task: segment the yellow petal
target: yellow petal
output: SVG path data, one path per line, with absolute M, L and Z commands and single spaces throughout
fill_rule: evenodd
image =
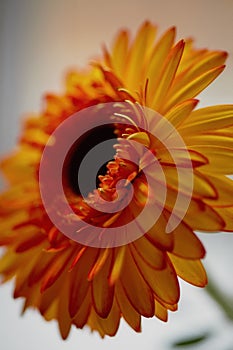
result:
M 172 233 L 174 236 L 174 247 L 172 251 L 172 254 L 176 255 L 183 258 L 190 259 L 200 259 L 204 257 L 205 255 L 205 251 L 204 247 L 198 237 L 193 233 L 192 229 L 187 226 L 183 221 L 179 225 Z
M 24 143 L 30 144 L 34 146 L 45 146 L 49 138 L 49 135 L 44 132 L 44 131 L 37 128 L 30 128 L 26 130 L 25 130 L 24 134 L 21 140 L 21 142 L 26 142 Z
M 226 66 L 221 66 L 212 69 L 194 79 L 180 89 L 175 92 L 174 92 L 172 88 L 171 88 L 166 97 L 166 101 L 164 106 L 162 112 L 165 113 L 172 107 L 176 104 L 181 102 L 181 101 L 193 98 L 197 95 L 209 85 L 212 81 L 216 79 L 218 75 L 222 72 L 225 67 Z
M 29 182 L 32 182 L 32 178 L 35 174 L 35 167 L 39 166 L 41 155 L 41 151 L 37 148 L 33 148 L 27 145 L 23 145 L 20 149 L 9 157 L 5 159 L 1 160 L 0 165 L 1 170 L 11 184 L 18 184 L 22 185 L 22 181 L 28 179 Z M 17 168 L 17 176 L 14 175 Z M 36 181 L 35 184 L 36 187 Z
M 169 256 L 178 275 L 180 277 L 187 282 L 196 286 L 203 287 L 207 284 L 207 278 L 205 270 L 202 264 L 199 260 L 186 260 L 169 253 Z
M 166 178 L 167 187 L 171 188 L 188 195 L 193 195 L 191 196 L 198 199 L 208 198 L 217 199 L 217 192 L 215 187 L 207 176 L 200 172 L 195 169 L 193 171 L 193 184 L 189 182 L 192 180 L 189 172 L 186 171 L 186 169 L 179 169 L 179 179 L 178 174 L 176 168 L 167 166 L 163 167 Z
M 163 70 L 162 70 L 158 85 L 155 93 L 154 94 L 150 107 L 157 111 L 161 111 L 164 100 L 166 97 L 167 92 L 171 85 L 175 76 L 177 69 L 183 53 L 184 46 L 184 42 L 182 39 L 170 52 L 165 61 Z
M 218 146 L 228 148 L 232 148 L 233 150 L 233 137 L 231 136 L 220 135 L 216 133 L 213 132 L 212 134 L 204 134 L 200 135 L 199 133 L 194 135 L 187 135 L 183 137 L 184 141 L 187 146 L 188 147 L 195 148 L 195 146 L 202 146 L 200 145 L 207 146 Z
M 225 225 L 223 229 L 221 230 L 228 232 L 229 232 L 233 231 L 233 206 L 225 208 L 217 208 L 215 209 L 217 213 L 221 216 L 225 223 Z
M 1 215 L 8 214 L 10 209 L 11 215 L 15 210 L 15 212 L 27 210 L 30 206 L 32 202 L 36 207 L 36 205 L 40 206 L 41 204 L 41 200 L 39 192 L 37 189 L 38 184 L 34 181 L 31 182 L 29 182 L 25 185 L 19 184 L 15 185 L 5 192 L 0 195 L 1 204 L 0 207 L 0 213 Z M 24 213 L 21 214 L 24 215 Z
M 217 200 L 215 200 L 207 199 L 207 203 L 212 206 L 215 207 L 233 206 L 233 199 L 232 195 L 233 191 L 233 180 L 223 176 L 216 176 L 212 174 L 208 174 L 209 179 L 213 184 L 217 190 L 217 194 L 218 194 Z
M 184 220 L 187 224 L 190 227 L 194 230 L 209 231 L 221 231 L 225 224 L 221 217 L 218 215 L 217 211 L 212 208 L 206 203 L 198 199 L 192 198 L 189 204 L 190 197 L 185 194 L 181 192 L 178 192 L 168 187 L 167 190 L 167 196 L 165 206 L 168 212 L 172 213 L 175 218 L 179 218 L 180 221 Z M 187 208 L 184 212 L 184 203 L 187 203 Z M 179 199 L 177 202 L 177 195 L 179 195 Z M 164 207 L 164 202 L 160 204 Z M 159 196 L 156 200 L 159 201 Z
M 154 48 L 153 52 L 151 56 L 148 68 L 146 75 L 149 81 L 148 92 L 148 105 L 151 106 L 151 103 L 158 84 L 161 70 L 163 66 L 165 60 L 173 45 L 175 37 L 176 31 L 174 26 L 164 33 L 164 34 L 158 42 Z
M 150 49 L 155 37 L 156 29 L 151 23 L 146 21 L 140 28 L 130 51 L 127 67 L 127 87 L 133 91 L 139 87 L 142 82 L 142 69 L 144 69 L 144 65 L 146 56 L 145 53 Z
M 189 38 L 185 39 L 185 45 L 184 52 L 178 71 L 179 74 L 187 70 L 188 67 L 192 67 L 195 63 L 199 63 L 202 58 L 205 57 L 206 53 L 207 55 L 209 51 L 208 49 L 196 49 L 195 44 L 193 38 Z
M 188 140 L 188 135 L 198 138 L 197 137 L 199 133 L 201 134 L 213 130 L 217 130 L 223 128 L 228 127 L 233 125 L 233 105 L 217 105 L 219 106 L 214 106 L 202 108 L 197 110 L 193 111 L 190 116 L 179 129 L 182 136 L 187 136 L 187 142 Z
M 194 99 L 189 99 L 177 105 L 176 105 L 172 108 L 169 111 L 166 115 L 166 117 L 170 123 L 176 127 L 179 127 L 185 120 L 196 106 L 198 102 L 198 100 Z
M 138 142 L 147 147 L 149 147 L 150 143 L 150 139 L 147 133 L 145 132 L 139 132 L 137 133 L 132 134 L 126 139 L 130 140 L 134 140 L 134 141 Z
M 164 148 L 158 151 L 158 155 L 156 156 L 160 159 L 160 163 L 163 165 L 173 166 L 179 169 L 182 168 L 188 169 L 188 168 L 192 169 L 194 167 L 198 167 L 204 165 L 208 163 L 208 159 L 206 155 L 204 153 L 200 147 L 200 149 L 192 148 L 194 149 L 175 148 L 175 144 L 174 147 L 172 147 L 168 149 Z M 147 173 L 149 174 L 149 168 L 146 169 L 148 169 Z
M 222 230 L 225 224 L 221 217 L 218 215 L 217 210 L 215 210 L 205 203 L 200 201 L 196 199 L 192 199 L 190 203 L 189 207 L 183 219 L 187 224 L 189 226 L 194 230 L 198 230 L 208 232 L 214 231 L 217 232 Z M 183 215 L 183 209 L 177 207 L 176 213 L 174 213 L 178 215 L 180 211 Z M 182 199 L 180 197 L 180 203 L 182 203 Z M 171 212 L 172 211 L 172 207 L 170 207 Z M 185 200 L 184 198 L 183 202 L 184 204 Z
M 224 64 L 226 60 L 227 56 L 227 52 L 217 51 L 210 51 L 206 50 L 205 52 L 199 51 L 196 56 L 194 56 L 195 60 L 192 60 L 192 54 L 188 57 L 191 59 L 187 60 L 186 68 L 182 67 L 182 60 L 181 63 L 182 71 L 177 76 L 175 80 L 172 88 L 171 93 L 175 94 L 186 85 L 187 85 L 192 81 L 206 72 L 217 67 Z
M 200 145 L 193 147 L 192 151 L 193 150 L 196 152 L 202 153 L 208 160 L 208 164 L 203 165 L 203 169 L 202 167 L 203 172 L 208 173 L 228 175 L 232 175 L 233 173 L 233 152 L 232 148 L 223 147 L 217 146 Z
M 117 37 L 114 43 L 112 53 L 112 67 L 113 69 L 120 78 L 121 78 L 125 77 L 123 75 L 125 70 L 128 52 L 129 40 L 129 35 L 127 31 L 121 31 Z

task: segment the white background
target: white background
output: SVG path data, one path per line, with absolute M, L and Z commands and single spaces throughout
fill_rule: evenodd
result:
M 196 40 L 196 46 L 226 50 L 230 54 L 225 72 L 200 96 L 202 100 L 201 105 L 233 103 L 233 0 L 175 0 L 112 1 L 57 0 L 0 0 L 0 119 L 1 127 L 0 136 L 1 156 L 10 150 L 15 146 L 20 127 L 20 120 L 27 112 L 36 112 L 40 109 L 42 95 L 47 91 L 61 92 L 63 78 L 68 68 L 85 66 L 90 58 L 100 53 L 102 43 L 110 44 L 113 37 L 120 27 L 129 27 L 134 33 L 143 20 L 148 19 L 158 24 L 161 32 L 173 25 L 178 26 L 178 38 L 193 36 Z M 36 350 L 43 349 L 48 350 L 123 349 L 151 349 L 167 350 L 171 341 L 187 335 L 212 330 L 214 334 L 210 341 L 202 346 L 196 346 L 192 349 L 233 350 L 232 334 L 233 330 L 215 304 L 203 291 L 182 283 L 182 297 L 178 312 L 171 314 L 168 323 L 164 324 L 156 319 L 143 320 L 143 333 L 137 335 L 122 322 L 120 330 L 115 338 L 100 339 L 97 334 L 90 334 L 89 330 L 72 330 L 69 339 L 65 342 L 61 340 L 55 323 L 46 323 L 36 311 L 29 311 L 20 318 L 21 300 L 12 300 L 13 283 L 0 287 L 0 349 L 5 350 Z M 205 264 L 222 289 L 233 298 L 233 281 L 232 274 L 233 254 L 233 235 L 227 234 L 206 235 L 202 234 L 201 238 L 205 243 L 208 252 Z

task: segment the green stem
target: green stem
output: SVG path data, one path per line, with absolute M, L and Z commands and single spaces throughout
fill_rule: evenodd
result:
M 225 295 L 222 292 L 218 287 L 215 282 L 211 279 L 209 275 L 208 276 L 208 284 L 206 288 L 205 289 L 206 291 L 214 301 L 218 304 L 229 320 L 233 322 L 233 300 L 229 300 L 229 298 Z

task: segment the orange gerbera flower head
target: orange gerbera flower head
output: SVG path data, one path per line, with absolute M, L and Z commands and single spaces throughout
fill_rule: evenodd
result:
M 1 168 L 9 183 L 9 187 L 1 195 L 0 213 L 1 217 L 0 244 L 5 247 L 0 263 L 0 271 L 3 281 L 15 278 L 14 298 L 23 297 L 25 302 L 23 311 L 31 307 L 37 308 L 46 320 L 57 319 L 62 338 L 67 338 L 72 324 L 81 329 L 86 325 L 104 335 L 116 335 L 121 317 L 137 332 L 141 330 L 141 316 L 148 317 L 156 316 L 163 321 L 167 321 L 167 311 L 176 311 L 179 298 L 179 277 L 196 286 L 204 287 L 208 281 L 201 260 L 205 254 L 204 247 L 193 231 L 233 231 L 233 217 L 232 182 L 226 175 L 233 174 L 233 105 L 214 106 L 196 109 L 198 100 L 194 98 L 223 71 L 227 53 L 220 51 L 199 50 L 194 47 L 192 40 L 182 40 L 175 44 L 175 28 L 171 28 L 160 38 L 156 39 L 157 27 L 145 21 L 132 41 L 127 31 L 119 31 L 111 50 L 104 48 L 103 56 L 97 60 L 85 71 L 70 72 L 67 77 L 65 94 L 61 96 L 47 95 L 41 113 L 26 120 L 17 151 L 1 162 Z

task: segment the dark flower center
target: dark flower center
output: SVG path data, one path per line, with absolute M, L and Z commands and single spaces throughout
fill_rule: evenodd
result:
M 105 175 L 107 170 L 106 166 L 108 162 L 112 160 L 115 154 L 115 151 L 112 145 L 116 144 L 116 136 L 114 132 L 114 124 L 105 125 L 96 127 L 84 134 L 74 143 L 67 155 L 64 163 L 63 170 L 63 185 L 65 189 L 69 189 L 75 194 L 80 195 L 82 190 L 82 194 L 86 196 L 94 190 L 93 185 L 93 177 L 95 177 L 95 185 L 98 189 L 99 182 L 98 175 Z M 79 172 L 80 166 L 82 162 L 92 149 L 92 159 L 95 154 L 93 161 L 89 163 L 84 174 L 80 178 Z M 108 140 L 108 143 L 104 144 L 104 155 L 97 152 L 94 148 L 98 145 L 102 143 Z M 102 159 L 103 158 L 108 160 L 103 162 L 100 166 L 95 174 L 93 172 L 94 166 L 94 162 Z M 80 180 L 81 182 L 81 192 L 80 189 Z

